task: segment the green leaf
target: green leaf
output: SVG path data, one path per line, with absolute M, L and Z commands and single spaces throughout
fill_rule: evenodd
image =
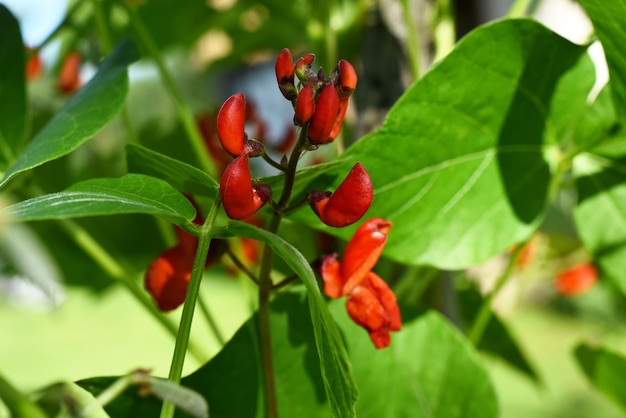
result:
M 357 160 L 367 168 L 373 181 L 375 194 L 368 216 L 379 216 L 394 222 L 385 251 L 386 255 L 405 263 L 433 265 L 444 269 L 458 269 L 480 263 L 528 237 L 543 218 L 548 188 L 552 178 L 544 153 L 546 147 L 554 147 L 567 123 L 563 89 L 583 78 L 582 73 L 593 79 L 584 47 L 573 44 L 531 20 L 506 20 L 481 27 L 466 36 L 450 54 L 407 91 L 391 110 L 384 124 L 379 130 L 355 143 L 342 156 L 343 165 L 322 175 L 341 181 Z M 567 98 L 579 113 L 587 98 L 580 88 Z M 354 228 L 330 232 L 348 237 Z M 295 216 L 310 222 L 300 210 Z M 327 183 L 321 187 L 332 190 Z
M 358 393 L 352 374 L 350 362 L 345 350 L 338 327 L 329 312 L 326 304 L 321 294 L 314 274 L 309 264 L 299 251 L 278 236 L 242 222 L 232 222 L 223 230 L 213 230 L 214 237 L 221 238 L 232 236 L 240 236 L 254 239 L 267 243 L 279 257 L 283 259 L 286 263 L 303 282 L 307 290 L 311 318 L 315 335 L 315 340 L 326 391 L 335 417 L 354 417 L 354 406 Z
M 324 388 L 312 325 L 304 293 L 286 292 L 277 295 L 271 304 L 270 323 L 272 331 L 272 347 L 278 406 L 281 417 L 316 417 L 323 418 L 332 416 Z M 262 417 L 266 408 L 263 393 L 262 363 L 259 354 L 260 347 L 258 339 L 258 319 L 256 315 L 248 320 L 214 358 L 192 374 L 182 379 L 181 384 L 200 393 L 209 402 L 211 418 L 232 417 Z M 112 416 L 118 418 L 126 418 L 158 416 L 161 405 L 152 398 L 139 397 L 132 387 L 105 408 Z M 114 378 L 93 378 L 78 383 L 93 393 L 99 393 L 113 382 Z
M 574 159 L 574 166 L 577 177 L 576 181 L 579 201 L 574 211 L 574 217 L 579 235 L 586 248 L 592 252 L 595 260 L 601 268 L 603 274 L 607 275 L 622 291 L 626 293 L 626 277 L 624 273 L 626 269 L 626 184 L 623 177 L 626 172 L 626 142 L 624 137 L 612 144 L 605 144 L 602 149 L 596 149 L 594 154 L 581 154 Z
M 393 334 L 391 345 L 383 350 L 376 350 L 365 330 L 359 327 L 348 317 L 343 301 L 334 301 L 330 307 L 344 333 L 360 394 L 357 410 L 359 418 L 400 417 L 490 418 L 498 416 L 498 404 L 496 395 L 488 375 L 470 344 L 440 316 L 432 311 L 408 323 L 403 324 L 403 330 Z
M 595 388 L 610 399 L 626 413 L 626 385 L 624 385 L 624 377 L 626 374 L 626 358 L 622 355 L 610 351 L 604 348 L 599 348 L 584 344 L 580 344 L 575 351 L 576 358 L 585 375 Z
M 162 217 L 176 224 L 183 226 L 195 218 L 195 210 L 193 206 L 186 198 L 164 181 L 148 176 L 137 174 L 128 174 L 119 178 L 112 178 L 94 179 L 74 184 L 63 192 L 45 195 L 30 199 L 9 206 L 2 211 L 14 221 L 29 221 L 78 217 L 136 213 L 144 213 Z
M 107 124 L 122 108 L 128 89 L 127 66 L 136 60 L 137 56 L 134 46 L 127 40 L 123 40 L 103 63 L 98 72 L 88 84 L 76 93 L 36 136 L 29 144 L 0 182 L 0 187 L 4 186 L 9 180 L 19 173 L 23 172 L 70 153 L 85 141 L 89 139 Z
M 0 64 L 0 96 L 3 100 L 0 100 L 0 170 L 4 171 L 16 159 L 24 144 L 26 117 L 25 56 L 23 43 L 18 22 L 6 7 L 0 3 Z
M 91 393 L 74 383 L 70 382 L 61 382 L 49 386 L 41 390 L 36 394 L 37 402 L 47 413 L 49 417 L 62 418 L 73 418 L 77 416 L 88 418 L 107 418 L 109 416 L 99 404 Z
M 201 194 L 207 196 L 215 196 L 219 188 L 219 184 L 211 177 L 203 171 L 186 163 L 151 150 L 141 146 L 129 144 L 126 147 L 128 170 L 132 172 L 144 174 L 163 179 L 184 193 Z
M 622 121 L 626 118 L 626 44 L 623 42 L 626 37 L 626 0 L 615 0 L 611 1 L 597 0 L 581 0 L 580 2 L 590 18 L 595 29 L 595 33 L 602 44 L 609 70 L 610 78 L 610 84 L 615 105 L 619 116 Z

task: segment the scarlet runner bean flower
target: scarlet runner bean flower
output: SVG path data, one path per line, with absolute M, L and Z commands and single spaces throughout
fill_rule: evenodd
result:
M 246 110 L 245 98 L 243 94 L 238 93 L 228 98 L 223 104 L 220 109 L 217 116 L 217 131 L 218 137 L 224 149 L 232 156 L 236 157 L 245 153 L 253 157 L 260 155 L 263 151 L 263 147 L 261 143 L 248 140 L 245 132 Z
M 76 51 L 72 51 L 66 56 L 64 60 L 58 76 L 58 87 L 61 92 L 69 94 L 73 93 L 81 87 L 81 83 L 79 71 L 82 59 L 80 53 Z
M 359 227 L 345 249 L 343 260 L 339 263 L 337 254 L 322 256 L 320 272 L 324 285 L 324 293 L 331 298 L 347 297 L 346 306 L 347 311 L 352 320 L 367 330 L 372 341 L 378 349 L 386 347 L 391 343 L 390 331 L 399 331 L 402 327 L 400 314 L 395 295 L 382 278 L 372 271 L 384 248 L 391 225 L 389 221 L 379 218 L 372 218 Z
M 587 291 L 594 286 L 598 279 L 598 273 L 596 268 L 590 263 L 584 263 L 575 266 L 558 274 L 555 281 L 555 287 L 559 293 L 565 296 L 572 296 L 581 294 Z
M 353 224 L 363 217 L 370 206 L 373 198 L 373 186 L 369 175 L 365 169 L 360 163 L 356 163 L 347 176 L 334 193 L 329 192 L 315 191 L 311 192 L 308 197 L 309 203 L 313 210 L 325 224 L 334 227 L 342 227 Z
M 248 154 L 243 154 L 238 157 L 225 169 L 220 182 L 220 192 L 221 200 L 227 215 L 233 219 L 243 220 L 251 216 L 262 206 L 268 201 L 271 195 L 271 191 L 266 184 L 253 185 L 248 164 L 249 159 Z

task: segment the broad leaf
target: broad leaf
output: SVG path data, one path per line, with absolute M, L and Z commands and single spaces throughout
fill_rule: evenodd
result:
M 276 235 L 241 222 L 232 222 L 223 230 L 218 229 L 212 232 L 216 238 L 222 238 L 235 235 L 254 239 L 267 243 L 273 250 L 293 271 L 303 282 L 307 290 L 311 318 L 315 335 L 315 340 L 326 391 L 335 417 L 354 417 L 354 406 L 357 396 L 357 391 L 352 374 L 350 362 L 347 355 L 337 326 L 331 315 L 321 294 L 314 275 L 309 264 L 299 251 L 281 238 Z
M 289 292 L 277 295 L 271 306 L 270 322 L 272 331 L 272 347 L 278 406 L 280 416 L 291 417 L 332 417 L 325 392 L 319 361 L 316 351 L 313 330 L 304 295 Z M 211 418 L 232 417 L 264 417 L 265 405 L 258 333 L 258 319 L 255 315 L 246 322 L 220 352 L 208 363 L 192 374 L 182 379 L 181 385 L 197 391 L 209 402 Z M 131 388 L 106 408 L 112 417 L 123 418 L 158 416 L 160 404 L 155 398 L 138 397 L 136 389 Z M 97 394 L 112 383 L 114 378 L 94 378 L 80 382 L 81 386 Z
M 9 206 L 2 211 L 14 221 L 27 221 L 134 213 L 144 213 L 162 217 L 176 224 L 183 226 L 193 220 L 195 216 L 195 210 L 193 206 L 186 198 L 164 181 L 148 176 L 137 174 L 128 174 L 119 178 L 112 178 L 94 179 L 74 184 L 69 188 L 62 192 L 41 196 L 23 201 Z
M 72 151 L 99 131 L 121 110 L 128 90 L 127 66 L 137 59 L 137 55 L 133 45 L 127 40 L 123 40 L 103 63 L 98 72 L 87 85 L 77 92 L 34 138 L 19 157 L 0 182 L 0 187 L 4 186 L 11 178 L 18 174 L 65 155 Z
M 609 398 L 626 413 L 626 385 L 624 385 L 624 376 L 626 376 L 626 357 L 603 348 L 599 348 L 581 344 L 576 348 L 575 352 L 576 358 L 585 375 L 595 388 Z
M 211 177 L 203 171 L 188 164 L 141 146 L 131 144 L 126 147 L 127 161 L 129 172 L 141 173 L 163 179 L 175 187 L 183 192 L 202 194 L 208 196 L 215 196 L 220 185 Z
M 0 104 L 0 171 L 4 171 L 17 157 L 23 146 L 26 120 L 26 102 L 25 69 L 24 61 L 25 59 L 24 46 L 21 35 L 19 25 L 16 19 L 4 5 L 0 4 L 0 64 Z
M 602 44 L 608 65 L 610 77 L 610 84 L 618 115 L 623 121 L 626 117 L 626 43 L 623 42 L 626 35 L 626 0 L 614 0 L 610 1 L 598 0 L 581 0 L 580 3 L 584 8 L 592 22 L 597 36 Z
M 343 301 L 335 301 L 332 305 L 332 310 L 344 332 L 357 383 L 360 391 L 357 413 L 360 418 L 401 417 L 411 418 L 428 417 L 463 418 L 486 418 L 498 416 L 498 404 L 495 392 L 487 373 L 480 363 L 477 355 L 468 342 L 441 317 L 435 313 L 427 313 L 408 323 L 403 324 L 403 330 L 393 334 L 391 345 L 383 350 L 376 350 L 365 331 L 350 320 L 346 312 Z
M 398 261 L 456 269 L 479 263 L 505 250 L 512 244 L 527 238 L 543 217 L 551 175 L 548 163 L 544 160 L 544 146 L 560 143 L 558 135 L 566 133 L 567 119 L 564 103 L 564 90 L 585 76 L 594 79 L 583 47 L 572 44 L 534 21 L 524 20 L 507 20 L 483 26 L 466 36 L 449 55 L 406 92 L 391 110 L 384 124 L 379 130 L 357 142 L 342 155 L 343 166 L 322 174 L 340 182 L 356 161 L 362 162 L 371 175 L 375 191 L 374 201 L 368 213 L 391 220 L 394 224 L 385 253 Z M 568 99 L 579 114 L 587 98 L 582 89 L 576 89 Z M 346 231 L 332 232 L 347 237 L 352 232 L 352 227 Z M 300 213 L 294 215 L 310 223 L 310 218 Z

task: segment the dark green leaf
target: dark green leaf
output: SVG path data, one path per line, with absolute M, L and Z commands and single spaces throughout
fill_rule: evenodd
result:
M 132 172 L 144 174 L 163 179 L 178 189 L 183 192 L 194 194 L 200 194 L 208 196 L 215 196 L 219 188 L 219 184 L 211 177 L 203 171 L 186 163 L 156 152 L 141 146 L 131 144 L 126 147 L 128 170 Z
M 330 409 L 325 393 L 311 320 L 304 295 L 289 292 L 277 295 L 271 306 L 272 348 L 279 414 L 286 417 L 331 417 Z M 258 333 L 258 319 L 255 315 L 243 325 L 218 355 L 194 373 L 182 379 L 181 384 L 200 393 L 209 402 L 211 418 L 264 416 L 265 405 Z M 158 416 L 160 405 L 153 397 L 148 399 L 137 396 L 136 389 L 131 388 L 106 408 L 111 415 L 117 418 L 126 418 Z M 114 378 L 95 378 L 79 382 L 82 386 L 97 394 L 112 383 Z M 188 416 L 178 412 L 177 417 Z
M 626 37 L 626 0 L 615 0 L 611 1 L 597 0 L 581 0 L 580 2 L 586 11 L 594 26 L 596 34 L 603 47 L 609 69 L 610 79 L 610 84 L 617 112 L 622 121 L 626 121 L 626 44 L 624 40 Z
M 137 174 L 128 174 L 119 178 L 110 178 L 88 180 L 74 185 L 62 192 L 41 196 L 17 203 L 6 208 L 2 211 L 14 221 L 26 221 L 132 213 L 144 213 L 162 217 L 181 226 L 193 220 L 195 216 L 195 210 L 193 206 L 186 198 L 164 181 L 148 176 Z
M 25 133 L 26 115 L 25 59 L 24 46 L 22 39 L 18 22 L 6 7 L 0 3 L 0 64 L 0 104 L 0 170 L 3 171 L 14 162 L 23 146 Z
M 326 392 L 334 413 L 335 417 L 354 417 L 354 406 L 357 396 L 357 391 L 351 371 L 351 366 L 337 326 L 331 315 L 321 294 L 311 267 L 298 250 L 276 235 L 241 222 L 231 222 L 226 229 L 213 231 L 215 237 L 222 238 L 235 235 L 254 239 L 267 243 L 279 257 L 283 259 L 287 264 L 306 286 L 317 351 L 319 356 Z
M 626 413 L 626 385 L 624 385 L 624 376 L 626 376 L 626 358 L 622 355 L 615 353 L 603 348 L 594 347 L 584 344 L 580 344 L 575 351 L 576 358 L 585 375 L 596 389 L 608 397 Z
M 365 331 L 352 322 L 346 312 L 343 301 L 334 301 L 331 308 L 344 332 L 360 394 L 357 411 L 360 418 L 376 417 L 410 418 L 429 417 L 456 418 L 466 417 L 486 418 L 498 416 L 498 404 L 495 392 L 488 375 L 470 344 L 439 315 L 431 312 L 403 325 L 403 330 L 393 334 L 391 346 L 381 350 L 376 350 Z
M 98 72 L 89 83 L 76 93 L 43 129 L 36 136 L 29 144 L 0 182 L 0 188 L 17 174 L 28 170 L 67 154 L 89 139 L 107 124 L 122 108 L 128 89 L 127 66 L 138 58 L 134 47 L 128 40 L 124 40 L 103 63 Z
M 354 163 L 361 162 L 371 175 L 375 190 L 374 203 L 367 214 L 387 218 L 394 223 L 385 253 L 398 261 L 456 269 L 479 263 L 528 237 L 542 219 L 551 175 L 543 150 L 549 144 L 559 143 L 558 134 L 564 132 L 567 121 L 561 82 L 570 85 L 589 69 L 584 47 L 572 44 L 534 21 L 524 20 L 507 20 L 483 26 L 465 37 L 451 53 L 405 93 L 392 109 L 381 129 L 357 142 L 342 155 L 343 165 L 322 175 L 335 179 L 334 186 L 343 179 Z M 580 88 L 568 98 L 579 112 L 586 99 Z M 312 223 L 303 210 L 293 215 Z M 347 238 L 354 228 L 349 229 L 334 232 Z

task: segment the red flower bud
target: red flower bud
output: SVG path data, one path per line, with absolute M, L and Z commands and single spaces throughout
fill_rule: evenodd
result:
M 66 93 L 72 93 L 79 89 L 81 84 L 79 75 L 79 71 L 81 62 L 81 55 L 77 52 L 74 51 L 69 53 L 65 58 L 58 77 L 58 86 L 61 92 Z
M 318 98 L 315 106 L 315 110 L 311 118 L 308 129 L 308 138 L 310 143 L 314 145 L 319 145 L 331 142 L 330 135 L 338 115 L 339 111 L 339 99 L 336 89 L 331 85 L 326 85 L 322 90 Z
M 309 81 L 312 75 L 310 71 L 311 66 L 315 58 L 315 54 L 307 53 L 300 57 L 297 61 L 295 65 L 295 73 L 299 80 L 305 83 Z
M 285 48 L 278 55 L 275 66 L 275 72 L 280 91 L 287 100 L 295 100 L 297 93 L 294 83 L 294 67 L 292 55 L 289 49 Z
M 26 48 L 27 60 L 25 68 L 26 72 L 26 78 L 29 82 L 35 79 L 41 74 L 43 66 L 40 58 L 38 53 L 31 50 L 30 48 Z
M 165 311 L 169 311 L 176 308 L 184 302 L 190 278 L 193 265 L 193 254 L 189 255 L 182 246 L 178 245 L 168 250 L 162 254 L 151 263 L 146 272 L 145 281 L 146 288 L 157 303 L 160 310 Z
M 217 116 L 217 131 L 218 137 L 223 148 L 231 155 L 235 157 L 244 153 L 245 149 L 245 98 L 243 94 L 238 93 L 228 98 L 223 104 L 220 109 Z
M 270 199 L 271 191 L 267 185 L 252 185 L 248 163 L 249 159 L 248 154 L 242 154 L 235 159 L 225 170 L 222 176 L 220 184 L 220 194 L 223 206 L 228 216 L 233 219 L 241 220 L 247 218 L 253 214 L 264 204 Z
M 595 267 L 589 263 L 585 263 L 573 267 L 559 274 L 556 279 L 555 286 L 559 293 L 565 296 L 572 296 L 584 293 L 592 287 L 594 286 L 598 279 L 598 273 Z
M 315 106 L 314 97 L 314 92 L 310 84 L 306 84 L 300 91 L 297 98 L 295 106 L 295 120 L 298 125 L 302 126 L 309 122 L 313 114 Z
M 337 88 L 338 90 L 339 97 L 342 98 L 350 96 L 356 87 L 358 78 L 356 72 L 354 68 L 348 61 L 344 60 L 340 60 L 338 66 L 338 71 L 339 75 Z
M 334 193 L 315 191 L 309 194 L 309 202 L 313 210 L 325 224 L 334 227 L 343 227 L 357 222 L 365 213 L 370 207 L 373 197 L 373 186 L 369 175 L 365 169 L 360 163 L 356 163 L 343 181 Z

